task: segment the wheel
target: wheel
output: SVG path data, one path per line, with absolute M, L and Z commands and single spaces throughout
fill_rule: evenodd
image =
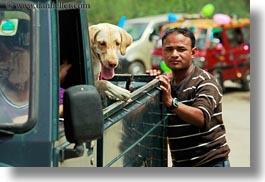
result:
M 214 77 L 221 87 L 223 91 L 224 93 L 225 91 L 224 83 L 223 79 L 222 72 L 220 71 L 214 71 L 213 74 Z
M 144 74 L 146 71 L 145 66 L 140 62 L 134 62 L 130 64 L 128 70 L 128 72 L 131 74 L 135 74 L 133 75 L 138 74 Z
M 248 73 L 245 77 L 240 80 L 241 83 L 241 87 L 242 91 L 249 91 L 250 89 L 250 73 Z

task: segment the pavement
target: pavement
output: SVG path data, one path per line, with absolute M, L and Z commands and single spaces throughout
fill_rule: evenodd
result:
M 227 132 L 227 139 L 231 150 L 229 158 L 230 158 L 231 167 L 250 167 L 250 124 L 251 126 L 250 117 L 250 92 L 243 92 L 236 89 L 236 85 L 233 90 L 231 86 L 230 92 L 224 94 L 223 101 L 223 117 Z

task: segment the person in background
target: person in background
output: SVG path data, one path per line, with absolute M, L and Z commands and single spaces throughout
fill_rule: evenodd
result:
M 230 167 L 230 163 L 228 157 L 230 150 L 226 138 L 226 132 L 222 116 L 222 89 L 211 74 L 197 67 L 193 64 L 192 60 L 196 53 L 195 40 L 194 34 L 189 30 L 185 28 L 174 28 L 166 31 L 162 38 L 162 48 L 163 52 L 162 57 L 166 64 L 172 71 L 172 78 L 169 78 L 165 75 L 158 75 L 156 78 L 161 82 L 162 97 L 162 101 L 170 113 L 168 121 L 167 133 L 171 152 L 173 167 Z M 150 74 L 157 74 L 151 70 Z
M 30 72 L 30 54 L 27 49 L 15 44 L 7 37 L 0 36 L 0 103 L 1 107 L 0 112 L 0 123 L 23 123 L 27 121 L 28 117 L 29 88 L 29 84 L 30 80 L 29 78 Z
M 63 64 L 61 65 L 60 66 L 60 71 L 59 75 L 60 79 L 60 85 L 62 85 L 62 84 L 64 81 L 67 75 L 69 69 L 71 68 L 72 64 L 68 63 L 68 61 L 67 60 L 63 60 Z M 59 117 L 63 117 L 63 101 L 64 89 L 61 87 L 59 89 Z

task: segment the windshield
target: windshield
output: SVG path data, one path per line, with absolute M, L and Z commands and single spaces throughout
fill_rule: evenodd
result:
M 23 123 L 27 121 L 28 117 L 29 91 L 30 60 L 30 27 L 29 29 L 30 20 L 29 15 L 24 12 L 20 11 L 7 11 L 0 9 L 0 125 L 4 123 Z
M 195 45 L 198 49 L 203 50 L 204 50 L 206 46 L 207 30 L 208 29 L 197 28 L 191 27 L 193 28 L 190 28 L 194 33 L 196 40 L 196 45 Z
M 250 26 L 246 26 L 242 28 L 244 38 L 245 44 L 250 44 Z
M 131 35 L 133 39 L 133 41 L 135 41 L 141 38 L 142 35 L 147 25 L 147 23 L 125 23 L 124 28 L 130 35 L 131 33 Z

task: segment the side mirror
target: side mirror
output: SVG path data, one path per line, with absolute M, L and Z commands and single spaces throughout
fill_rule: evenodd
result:
M 220 45 L 220 39 L 216 38 L 215 38 L 211 40 L 210 43 L 210 48 L 216 48 L 219 43 Z
M 158 40 L 157 39 L 154 47 L 157 48 L 162 48 L 162 39 L 160 37 Z
M 150 42 L 151 41 L 157 42 L 160 38 L 160 36 L 159 35 L 151 34 L 149 38 Z
M 64 118 L 65 132 L 66 138 L 69 142 L 73 143 L 88 142 L 102 137 L 103 133 L 103 123 L 104 121 L 103 116 L 103 112 L 101 103 L 101 99 L 99 94 L 95 87 L 91 85 L 78 85 L 69 88 L 65 90 L 64 97 Z
M 224 48 L 222 43 L 218 43 L 216 47 L 216 48 L 218 51 L 222 51 Z

